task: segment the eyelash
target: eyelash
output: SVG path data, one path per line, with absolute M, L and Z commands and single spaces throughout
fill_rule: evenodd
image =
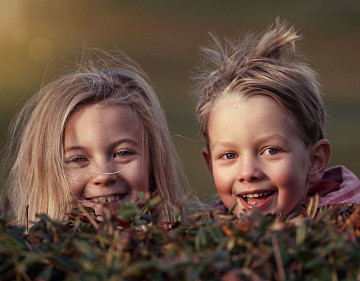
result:
M 76 164 L 83 163 L 89 160 L 85 157 L 81 156 L 75 156 L 69 159 L 65 160 L 65 164 Z M 119 150 L 113 154 L 113 158 L 120 157 L 122 158 L 131 156 L 135 154 L 135 152 L 130 150 Z
M 76 157 L 73 157 L 65 161 L 66 164 L 75 163 L 77 163 L 86 161 L 88 160 L 84 157 L 78 156 L 74 156 Z
M 279 153 L 280 151 L 279 149 L 274 147 L 271 147 L 266 149 L 265 148 L 264 153 L 267 153 L 269 155 L 274 155 Z M 270 153 L 270 151 L 274 151 L 275 149 L 275 153 Z
M 116 152 L 115 152 L 113 156 L 114 157 L 126 157 L 130 156 L 135 155 L 135 152 L 131 150 L 121 150 Z
M 236 158 L 236 154 L 232 152 L 227 152 L 229 153 L 223 153 L 225 154 L 221 155 L 221 158 L 224 158 L 228 160 L 232 160 L 232 159 Z M 229 155 L 233 156 L 234 157 L 229 157 Z
M 280 151 L 280 149 L 275 147 L 270 147 L 263 150 L 265 151 L 261 154 L 263 154 L 271 156 L 278 154 Z M 228 160 L 231 160 L 236 158 L 236 153 L 230 152 L 222 154 L 220 158 Z M 269 152 L 271 151 L 275 152 L 273 153 Z

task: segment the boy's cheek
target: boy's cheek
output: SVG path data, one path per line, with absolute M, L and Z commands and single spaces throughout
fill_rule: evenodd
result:
M 217 175 L 218 174 L 213 174 L 214 181 L 215 185 L 220 197 L 222 198 L 224 204 L 225 199 L 227 201 L 234 201 L 232 194 L 232 187 L 225 178 Z
M 212 174 L 214 182 L 215 185 L 217 189 L 219 194 L 223 194 L 230 193 L 231 195 L 231 187 L 229 187 L 229 185 L 226 180 L 221 174 L 222 173 L 217 173 L 216 170 Z
M 223 194 L 222 197 L 220 193 L 219 195 L 223 203 L 227 208 L 229 210 L 233 209 L 234 205 L 235 207 L 237 203 L 233 196 L 228 194 Z M 235 208 L 234 213 L 236 214 L 238 213 L 237 209 L 239 208 Z
M 230 193 L 230 195 L 232 191 L 232 187 L 234 179 L 233 173 L 227 169 L 222 169 L 214 165 L 213 166 L 212 174 L 214 181 L 214 182 L 217 188 L 224 192 Z

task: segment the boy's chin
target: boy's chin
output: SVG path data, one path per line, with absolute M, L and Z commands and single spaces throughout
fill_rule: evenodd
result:
M 264 215 L 271 214 L 279 216 L 281 218 L 290 218 L 294 217 L 298 215 L 303 211 L 305 203 L 305 199 L 303 197 L 294 207 L 283 204 L 279 206 L 278 201 L 277 193 L 275 193 L 263 200 L 258 200 L 246 201 L 242 198 L 238 197 L 236 201 L 236 206 L 232 205 L 227 207 L 230 211 L 233 207 L 233 214 L 239 216 L 244 213 L 255 212 L 259 212 Z
M 284 218 L 288 217 L 288 215 L 293 214 L 293 212 L 287 213 L 283 212 L 277 208 L 276 207 L 263 209 L 256 207 L 258 206 L 254 206 L 251 208 L 246 208 L 243 206 L 239 206 L 241 207 L 236 206 L 233 211 L 233 214 L 239 217 L 240 216 L 243 214 L 250 213 L 260 213 L 263 215 L 269 215 L 267 214 L 276 215 L 280 217 L 280 218 Z M 294 212 L 296 211 L 295 209 Z
M 289 212 L 288 213 L 284 215 L 284 217 L 289 218 L 293 218 L 299 215 L 303 212 L 304 208 L 304 204 L 306 203 L 299 203 L 298 205 Z

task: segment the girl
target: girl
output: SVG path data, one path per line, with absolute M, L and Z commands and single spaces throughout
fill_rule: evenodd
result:
M 101 208 L 105 202 L 115 206 L 122 201 L 134 202 L 137 198 L 137 192 L 143 192 L 146 197 L 159 195 L 161 199 L 162 215 L 168 222 L 174 219 L 175 206 L 181 201 L 187 183 L 176 154 L 162 109 L 152 87 L 138 65 L 120 53 L 111 57 L 112 65 L 104 60 L 83 64 L 78 71 L 64 76 L 45 86 L 27 102 L 11 125 L 8 155 L 6 165 L 11 165 L 6 188 L 6 193 L 17 223 L 25 224 L 25 212 L 27 204 L 29 220 L 35 220 L 36 213 L 47 213 L 52 219 L 63 219 L 65 213 L 69 211 L 79 202 L 94 208 L 96 212 L 101 214 Z M 188 200 L 183 211 L 190 212 Z
M 202 133 L 205 138 L 207 147 L 203 150 L 203 156 L 214 181 L 222 202 L 217 207 L 222 209 L 223 203 L 227 209 L 232 209 L 238 214 L 256 207 L 265 213 L 276 213 L 283 217 L 297 212 L 308 196 L 319 194 L 319 204 L 352 203 L 360 203 L 360 183 L 357 177 L 341 165 L 325 171 L 331 153 L 330 142 L 324 138 L 325 111 L 319 90 L 316 74 L 301 60 L 301 54 L 295 51 L 295 41 L 300 38 L 292 28 L 287 28 L 286 24 L 277 21 L 276 27 L 267 31 L 259 37 L 246 37 L 241 44 L 231 43 L 224 48 L 214 36 L 215 48 L 204 49 L 213 67 L 206 69 L 200 79 L 199 95 L 197 109 L 197 115 Z

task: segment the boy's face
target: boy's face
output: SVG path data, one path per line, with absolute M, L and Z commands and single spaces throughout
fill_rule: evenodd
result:
M 138 191 L 148 194 L 149 188 L 149 150 L 143 145 L 142 140 L 139 120 L 127 106 L 119 105 L 108 106 L 95 104 L 85 106 L 72 113 L 66 125 L 64 135 L 64 156 L 67 180 L 73 193 L 86 205 L 94 208 L 97 214 L 101 214 L 102 208 L 105 202 L 116 208 L 120 201 L 136 201 Z
M 310 165 L 311 154 L 310 149 L 306 148 L 302 140 L 299 136 L 289 116 L 275 100 L 265 95 L 256 95 L 247 99 L 237 98 L 219 101 L 210 114 L 208 125 L 209 147 L 210 151 L 204 149 L 203 153 L 205 160 L 212 175 L 219 194 L 226 207 L 230 209 L 236 204 L 234 213 L 238 214 L 256 207 L 264 213 L 277 213 L 285 216 L 301 203 L 305 197 L 307 190 L 307 178 Z

